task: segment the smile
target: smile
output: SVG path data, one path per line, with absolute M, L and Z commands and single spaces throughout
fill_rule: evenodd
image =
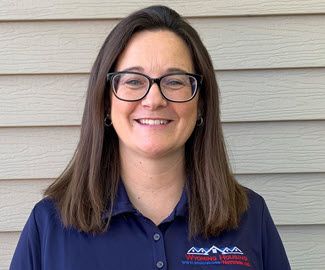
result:
M 160 119 L 137 119 L 136 121 L 141 124 L 144 125 L 166 125 L 170 122 L 171 122 L 170 120 Z

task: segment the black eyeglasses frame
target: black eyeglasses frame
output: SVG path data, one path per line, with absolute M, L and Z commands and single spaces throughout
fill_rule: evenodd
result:
M 155 83 L 157 84 L 161 94 L 165 99 L 171 102 L 180 103 L 182 103 L 187 102 L 191 100 L 195 97 L 202 85 L 203 80 L 203 76 L 202 75 L 183 72 L 168 73 L 158 78 L 152 78 L 145 74 L 139 72 L 127 71 L 122 71 L 118 72 L 112 72 L 107 74 L 106 78 L 107 82 L 111 83 L 114 77 L 115 76 L 121 74 L 134 74 L 141 75 L 147 78 L 149 82 L 149 85 L 147 90 L 144 95 L 140 98 L 135 100 L 129 100 L 118 97 L 117 93 L 115 91 L 112 86 L 112 90 L 115 96 L 120 100 L 128 102 L 136 102 L 143 99 L 149 92 L 153 84 Z M 191 76 L 195 78 L 197 82 L 197 86 L 194 92 L 191 97 L 187 100 L 183 101 L 178 101 L 172 100 L 166 97 L 162 91 L 160 85 L 161 80 L 166 77 L 172 75 L 187 75 Z

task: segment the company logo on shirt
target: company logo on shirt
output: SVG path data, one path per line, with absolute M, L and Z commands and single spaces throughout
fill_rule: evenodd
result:
M 182 263 L 182 264 L 195 265 L 209 265 L 213 264 L 224 265 L 240 265 L 250 267 L 251 265 L 246 255 L 242 251 L 241 249 L 235 246 L 233 247 L 218 247 L 214 245 L 208 248 L 198 247 L 192 247 L 188 250 Z

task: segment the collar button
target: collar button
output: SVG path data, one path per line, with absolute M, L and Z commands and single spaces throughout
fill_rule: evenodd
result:
M 158 269 L 162 269 L 164 265 L 165 264 L 161 261 L 158 261 L 156 264 L 156 265 Z
M 153 235 L 153 239 L 156 241 L 158 241 L 160 239 L 160 235 L 157 233 L 156 233 Z

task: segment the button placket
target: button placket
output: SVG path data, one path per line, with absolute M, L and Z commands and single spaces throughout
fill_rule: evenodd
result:
M 154 255 L 154 263 L 156 267 L 156 269 L 166 269 L 167 266 L 166 261 L 166 256 L 165 252 L 164 239 L 161 232 L 160 232 L 159 228 L 155 226 L 155 227 L 152 233 L 152 240 Z
M 153 232 L 153 238 L 154 252 L 155 256 L 154 256 L 156 261 L 155 266 L 156 264 L 157 269 L 163 269 L 165 265 L 164 261 L 162 260 L 166 259 L 165 251 L 164 246 L 164 242 L 160 232 Z
M 145 221 L 146 225 L 145 227 L 151 237 L 148 239 L 151 239 L 152 246 L 153 252 L 153 266 L 157 269 L 167 269 L 167 262 L 165 250 L 165 246 L 164 239 L 162 233 L 158 227 L 150 220 L 144 217 L 143 221 Z

